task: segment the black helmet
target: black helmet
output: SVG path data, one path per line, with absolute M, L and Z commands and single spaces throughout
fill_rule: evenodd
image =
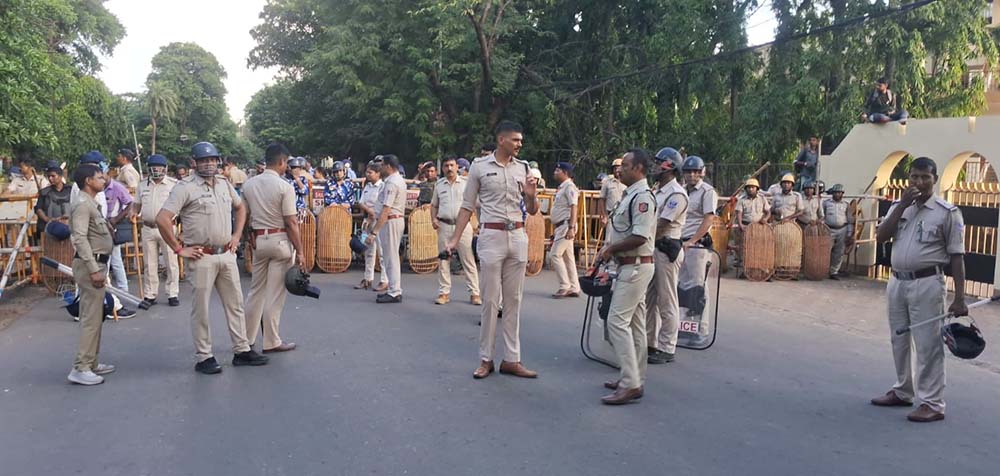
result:
M 981 332 L 975 324 L 971 322 L 967 325 L 961 322 L 953 322 L 942 326 L 942 337 L 950 352 L 957 357 L 964 359 L 973 359 L 979 356 L 985 349 L 986 343 Z
M 690 156 L 683 162 L 682 170 L 702 170 L 706 167 L 703 159 L 697 156 Z
M 676 149 L 669 147 L 665 147 L 656 152 L 656 160 L 662 163 L 661 166 L 663 170 L 675 171 L 682 168 L 684 161 L 680 153 Z
M 115 300 L 109 292 L 105 292 L 103 310 L 105 320 L 107 315 L 113 315 L 115 306 Z M 80 296 L 77 294 L 70 303 L 65 306 L 66 311 L 73 317 L 79 317 Z
M 195 160 L 213 157 L 217 158 L 221 157 L 221 155 L 215 146 L 208 142 L 198 142 L 192 148 L 192 156 Z
M 319 299 L 320 294 L 320 289 L 310 285 L 309 278 L 309 274 L 302 271 L 296 266 L 294 266 L 286 272 L 285 279 L 285 286 L 289 293 L 298 296 L 306 296 Z
M 350 247 L 353 252 L 360 254 L 364 254 L 367 250 L 367 246 L 359 235 L 353 235 L 350 241 Z
M 600 267 L 598 262 L 591 272 L 579 277 L 579 283 L 582 291 L 589 296 L 600 297 L 610 294 L 612 290 L 612 280 L 608 277 L 599 275 L 597 271 Z
M 306 165 L 306 160 L 302 157 L 294 157 L 289 159 L 287 163 L 288 167 L 299 167 L 304 168 Z

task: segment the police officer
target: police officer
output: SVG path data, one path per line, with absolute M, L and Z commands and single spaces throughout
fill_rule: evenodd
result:
M 647 363 L 652 364 L 665 364 L 675 359 L 680 317 L 677 289 L 679 272 L 684 259 L 681 232 L 685 222 L 688 205 L 687 191 L 677 181 L 680 176 L 683 159 L 675 149 L 667 147 L 660 150 L 656 156 L 657 189 L 654 196 L 657 207 L 656 242 L 669 243 L 668 252 L 658 248 L 654 253 L 654 275 L 647 290 L 646 308 Z
M 246 306 L 246 329 L 249 344 L 252 348 L 262 324 L 264 338 L 263 353 L 291 351 L 296 348 L 296 343 L 282 341 L 279 331 L 281 314 L 288 293 L 284 285 L 286 272 L 295 264 L 305 271 L 305 264 L 293 186 L 281 179 L 287 165 L 289 151 L 281 144 L 274 143 L 268 146 L 265 153 L 266 167 L 265 171 L 247 181 L 243 188 L 243 197 L 247 206 L 251 231 L 250 243 L 253 247 L 252 280 Z
M 131 192 L 135 192 L 137 189 L 141 180 L 141 176 L 134 166 L 133 162 L 136 156 L 135 152 L 127 148 L 122 148 L 117 151 L 116 157 L 116 161 L 118 165 L 118 173 L 117 180 L 121 183 Z
M 458 174 L 458 166 L 455 158 L 447 158 L 441 163 L 444 175 L 434 186 L 434 193 L 431 202 L 432 225 L 437 231 L 439 249 L 444 250 L 447 244 L 455 234 L 461 235 L 458 245 L 458 253 L 466 279 L 471 303 L 475 305 L 482 305 L 479 287 L 479 276 L 472 248 L 472 226 L 467 226 L 461 231 L 455 230 L 456 220 L 460 211 L 467 180 Z M 439 294 L 434 304 L 445 305 L 450 301 L 451 279 L 451 271 L 447 261 L 441 261 L 438 268 Z
M 380 241 L 381 249 L 384 253 L 383 259 L 384 269 L 388 276 L 388 288 L 386 292 L 377 296 L 376 303 L 402 303 L 401 276 L 401 261 L 399 250 L 405 223 L 404 216 L 406 201 L 406 183 L 399 171 L 399 162 L 396 155 L 381 155 L 381 176 L 384 182 L 380 195 L 376 211 L 378 218 L 367 239 L 367 246 L 373 246 L 376 239 Z
M 605 382 L 604 387 L 616 391 L 602 398 L 602 404 L 619 405 L 636 401 L 642 397 L 647 362 L 646 335 L 646 292 L 654 273 L 654 238 L 656 231 L 656 202 L 645 178 L 652 163 L 648 153 L 640 149 L 631 149 L 623 158 L 621 173 L 622 181 L 627 187 L 624 195 L 609 220 L 608 242 L 599 252 L 600 259 L 604 261 L 614 259 L 617 263 L 618 273 L 607 319 L 609 341 L 614 348 L 620 365 L 620 378 L 614 381 Z
M 324 190 L 324 206 L 336 205 L 349 209 L 355 202 L 354 183 L 346 179 L 346 172 L 344 164 L 337 160 L 333 165 L 333 177 L 327 181 Z
M 246 336 L 244 308 L 235 253 L 247 218 L 246 209 L 234 188 L 218 171 L 221 155 L 212 143 L 200 142 L 192 146 L 192 155 L 196 163 L 195 172 L 191 178 L 176 185 L 156 217 L 156 222 L 162 237 L 175 253 L 190 260 L 190 268 L 193 275 L 194 295 L 192 310 L 192 330 L 197 361 L 195 370 L 205 374 L 218 374 L 223 370 L 214 357 L 209 324 L 209 307 L 212 288 L 218 292 L 225 314 L 234 352 L 233 366 L 265 365 L 268 359 L 252 350 Z M 179 217 L 183 228 L 184 245 L 179 242 L 174 232 L 173 224 L 175 217 Z M 235 209 L 235 230 L 232 220 Z
M 933 190 L 938 178 L 936 164 L 931 158 L 921 157 L 914 160 L 909 167 L 909 186 L 900 200 L 893 203 L 886 217 L 877 230 L 877 240 L 882 243 L 892 239 L 891 275 L 887 288 L 889 326 L 897 380 L 892 389 L 884 395 L 872 399 L 871 403 L 878 406 L 912 406 L 915 396 L 922 404 L 907 417 L 910 421 L 929 422 L 943 419 L 945 408 L 943 393 L 945 385 L 944 351 L 941 338 L 941 320 L 920 326 L 903 335 L 896 335 L 892 330 L 907 327 L 945 313 L 946 280 L 943 267 L 949 266 L 954 283 L 954 297 L 948 311 L 959 317 L 968 313 L 965 302 L 964 233 L 963 217 L 959 208 L 936 196 Z M 911 353 L 916 353 L 916 359 L 911 359 Z
M 803 212 L 797 218 L 799 223 L 803 228 L 808 225 L 822 221 L 824 217 L 822 205 L 820 198 L 816 193 L 816 182 L 812 180 L 802 186 L 803 194 L 802 200 L 803 204 Z
M 850 245 L 853 239 L 854 218 L 848 213 L 849 205 L 843 200 L 844 190 L 842 184 L 835 184 L 828 190 L 833 197 L 823 202 L 823 213 L 826 225 L 830 228 L 833 241 L 830 264 L 830 279 L 838 280 L 838 274 L 843 258 L 845 247 Z
M 138 212 L 142 223 L 141 236 L 145 270 L 144 268 L 145 279 L 143 283 L 143 300 L 152 305 L 156 303 L 159 286 L 159 259 L 162 253 L 167 271 L 167 281 L 165 285 L 169 306 L 179 306 L 179 270 L 177 257 L 161 236 L 156 224 L 156 217 L 178 180 L 166 176 L 167 160 L 163 155 L 155 154 L 146 159 L 150 174 L 147 179 L 138 183 L 137 194 L 139 208 Z
M 456 228 L 463 229 L 467 226 L 472 214 L 478 207 L 481 229 L 478 241 L 478 254 L 481 266 L 480 281 L 484 302 L 481 318 L 479 365 L 472 375 L 477 379 L 485 378 L 493 372 L 496 331 L 501 300 L 503 304 L 503 331 L 504 355 L 499 372 L 525 378 L 536 378 L 537 373 L 526 368 L 521 362 L 519 332 L 520 312 L 527 258 L 528 239 L 524 227 L 525 214 L 535 214 L 539 208 L 536 178 L 530 177 L 528 164 L 516 158 L 524 141 L 520 124 L 503 120 L 495 129 L 497 144 L 495 152 L 475 160 L 471 166 L 461 210 L 456 221 Z M 455 234 L 446 246 L 448 252 L 457 248 L 461 237 Z
M 626 187 L 620 180 L 622 159 L 618 158 L 612 160 L 611 175 L 606 177 L 602 182 L 598 202 L 598 208 L 600 215 L 601 224 L 606 226 L 609 214 L 616 208 Z
M 94 196 L 104 189 L 107 178 L 96 165 L 84 164 L 76 168 L 73 179 L 80 191 L 80 201 L 72 210 L 70 218 L 71 240 L 75 250 L 72 266 L 74 278 L 79 288 L 79 318 L 82 325 L 78 351 L 73 367 L 67 378 L 71 382 L 83 385 L 95 385 L 104 382 L 102 375 L 115 371 L 114 365 L 98 364 L 98 359 L 104 310 L 105 285 L 108 271 L 108 264 L 113 245 L 111 228 Z
M 703 180 L 705 167 L 704 160 L 697 156 L 690 156 L 685 159 L 682 169 L 689 198 L 689 204 L 682 232 L 682 238 L 686 255 L 679 277 L 679 289 L 684 291 L 689 301 L 680 305 L 687 308 L 689 316 L 700 315 L 699 334 L 701 339 L 707 339 L 710 334 L 710 321 L 708 317 L 711 313 L 709 296 L 706 279 L 706 270 L 712 255 L 711 250 L 691 247 L 699 244 L 704 248 L 711 248 L 706 246 L 711 238 L 708 234 L 713 222 L 718 201 L 718 195 L 714 188 Z M 695 312 L 691 306 L 703 300 L 705 304 L 700 313 Z
M 287 161 L 287 170 L 284 176 L 285 181 L 292 185 L 295 191 L 296 197 L 296 208 L 300 216 L 309 209 L 309 191 L 310 183 L 306 176 L 305 171 L 306 161 L 301 157 L 294 157 Z
M 772 195 L 771 200 L 772 220 L 784 223 L 796 220 L 804 212 L 804 207 L 801 195 L 793 190 L 795 182 L 794 174 L 786 174 L 781 178 L 780 185 L 780 192 Z
M 559 283 L 559 289 L 551 296 L 557 299 L 571 297 L 578 297 L 580 293 L 574 247 L 577 228 L 577 206 L 579 195 L 579 191 L 573 181 L 573 165 L 566 162 L 558 162 L 553 173 L 558 188 L 553 200 L 550 216 L 554 229 L 554 233 L 550 255 L 550 263 L 557 276 Z
M 365 177 L 365 183 L 358 205 L 363 214 L 362 229 L 366 234 L 371 232 L 377 219 L 376 209 L 383 184 L 380 174 L 381 162 L 370 161 L 366 166 Z M 367 246 L 364 256 L 365 260 L 365 273 L 361 282 L 353 287 L 357 289 L 368 289 L 373 285 L 376 256 L 379 260 L 381 269 L 379 287 L 381 292 L 388 289 L 387 271 L 384 262 L 384 254 L 381 250 L 381 246 L 376 239 L 373 245 Z
M 770 205 L 767 200 L 759 193 L 759 183 L 757 179 L 753 178 L 748 178 L 744 186 L 744 192 L 745 196 L 738 201 L 736 207 L 736 214 L 735 218 L 736 222 L 734 233 L 737 246 L 737 267 L 742 267 L 743 241 L 747 227 L 751 224 L 756 223 L 766 223 L 770 216 Z

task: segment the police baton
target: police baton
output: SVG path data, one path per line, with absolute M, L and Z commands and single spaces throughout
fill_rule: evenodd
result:
M 149 303 L 127 292 L 121 290 L 112 286 L 105 286 L 103 290 L 114 295 L 123 301 L 131 303 L 143 310 L 147 310 L 151 307 Z M 57 261 L 47 257 L 42 257 L 40 260 L 42 264 L 53 268 L 67 276 L 73 277 L 73 273 L 71 268 Z
M 925 320 L 907 327 L 896 329 L 895 332 L 896 336 L 905 334 L 916 328 L 952 317 L 954 317 L 954 313 L 950 312 Z M 1000 294 L 995 295 L 997 296 L 980 300 L 966 306 L 970 310 L 974 308 L 979 307 L 992 302 L 1000 301 Z

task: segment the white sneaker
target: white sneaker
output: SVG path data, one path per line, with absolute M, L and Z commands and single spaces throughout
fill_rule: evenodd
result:
M 87 385 L 87 386 L 100 384 L 104 382 L 104 378 L 89 370 L 87 371 L 80 371 L 73 369 L 67 377 L 70 382 L 82 385 Z
M 99 376 L 108 374 L 113 373 L 116 369 L 115 365 L 99 363 L 93 371 L 93 373 Z

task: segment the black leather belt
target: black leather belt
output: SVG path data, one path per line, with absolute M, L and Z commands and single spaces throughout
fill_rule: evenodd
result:
M 110 259 L 110 254 L 93 254 L 94 258 L 98 263 L 103 264 L 107 264 Z M 74 253 L 74 259 L 82 259 L 78 254 Z
M 938 266 L 934 266 L 911 272 L 900 271 L 892 270 L 892 276 L 899 280 L 914 280 L 937 275 L 941 273 L 942 269 Z
M 841 229 L 847 226 L 846 224 L 838 227 L 827 225 L 829 229 L 837 230 Z
M 219 246 L 197 245 L 184 245 L 187 247 L 195 247 L 200 248 L 201 252 L 206 255 L 218 255 L 223 254 L 227 252 L 225 246 Z
M 554 228 L 558 228 L 562 226 L 563 224 L 567 223 L 568 220 L 563 220 L 553 225 Z
M 448 225 L 455 225 L 456 221 L 452 219 L 440 218 L 439 216 L 438 220 L 439 222 L 444 223 Z

